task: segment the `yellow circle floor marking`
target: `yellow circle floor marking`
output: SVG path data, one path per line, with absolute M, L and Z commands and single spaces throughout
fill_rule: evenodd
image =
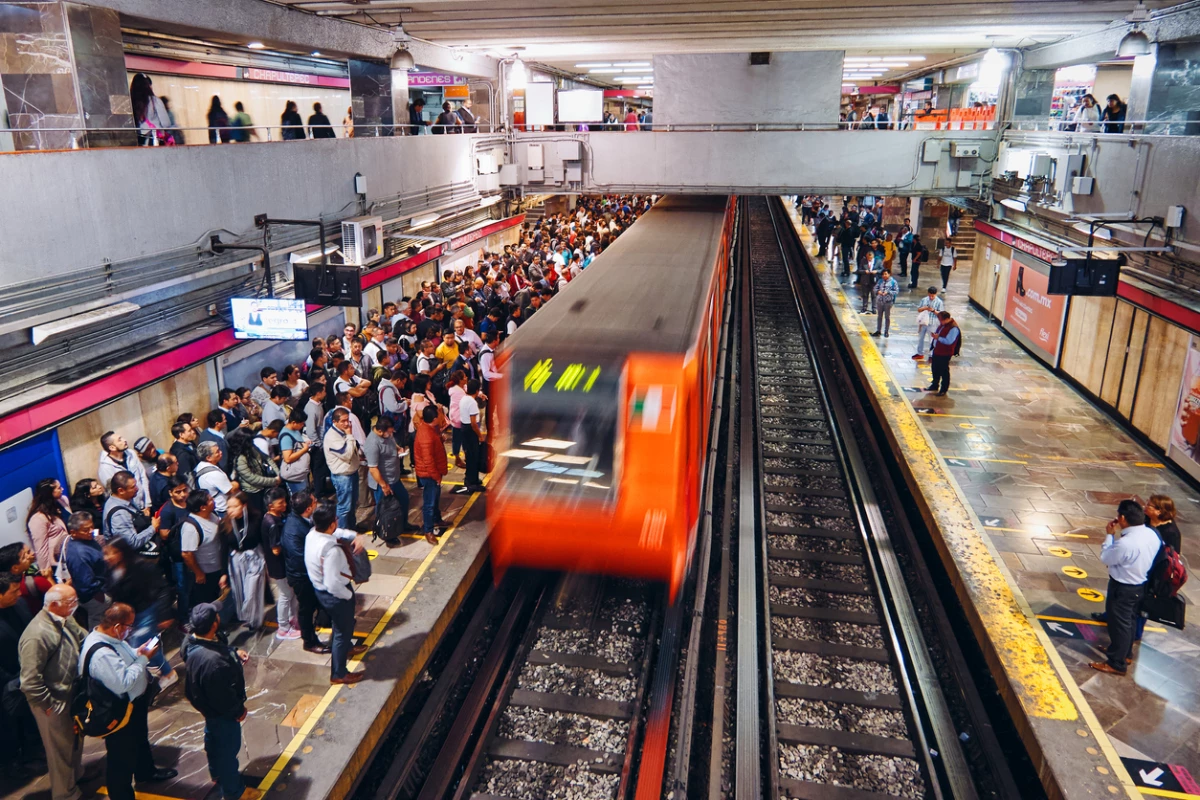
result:
M 1077 594 L 1082 598 L 1091 602 L 1101 602 L 1105 599 L 1103 593 L 1102 593 L 1090 588 L 1084 587 L 1077 590 Z
M 1048 552 L 1052 555 L 1063 558 L 1069 558 L 1072 556 L 1072 552 L 1068 548 L 1056 546 L 1048 548 Z
M 959 427 L 963 429 L 971 430 L 976 429 L 974 425 L 970 423 L 959 423 Z
M 1074 566 L 1067 566 L 1062 568 L 1062 572 L 1069 577 L 1082 580 L 1087 578 L 1087 572 L 1081 568 Z
M 375 560 L 379 555 L 378 551 L 367 549 L 368 560 Z

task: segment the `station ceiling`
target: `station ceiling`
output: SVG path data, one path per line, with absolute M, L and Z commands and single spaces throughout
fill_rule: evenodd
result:
M 647 60 L 655 54 L 707 52 L 846 50 L 848 56 L 952 55 L 997 47 L 1025 47 L 1104 27 L 1127 16 L 1136 0 L 860 0 L 852 3 L 823 0 L 589 0 L 394 0 L 273 0 L 300 10 L 390 28 L 399 25 L 409 34 L 441 44 L 503 56 L 519 53 L 522 58 L 579 73 L 576 63 Z M 1152 11 L 1178 4 L 1184 0 L 1146 0 Z

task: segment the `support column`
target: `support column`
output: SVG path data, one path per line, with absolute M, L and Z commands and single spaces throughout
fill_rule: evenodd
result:
M 1142 121 L 1148 119 L 1148 115 L 1153 81 L 1156 69 L 1159 45 L 1152 42 L 1150 55 L 1134 57 L 1129 94 L 1127 100 L 1126 119 Z M 1145 128 L 1140 125 L 1134 125 L 1131 130 L 1136 131 L 1141 131 Z
M 392 136 L 394 123 L 393 106 L 392 71 L 388 64 L 362 60 L 350 59 L 348 64 L 355 137 Z
M 405 126 L 408 121 L 408 104 L 409 100 L 408 79 L 408 70 L 391 70 L 391 102 L 393 118 L 396 124 L 396 135 L 403 135 L 409 132 Z
M 64 149 L 89 146 L 135 145 L 132 133 L 87 133 L 87 129 L 114 128 L 134 128 L 118 13 L 113 10 L 62 2 L 0 2 L 0 76 L 8 127 L 19 130 L 11 137 L 14 150 Z

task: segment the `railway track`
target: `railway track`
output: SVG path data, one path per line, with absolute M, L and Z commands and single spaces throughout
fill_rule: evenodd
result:
M 567 574 L 556 579 L 526 580 L 512 592 L 510 605 L 434 759 L 419 787 L 398 791 L 395 781 L 385 781 L 376 797 L 467 798 L 478 800 L 557 798 L 609 800 L 634 796 L 647 696 L 664 615 L 663 588 L 643 582 Z
M 799 288 L 786 260 L 783 220 L 764 197 L 745 200 L 741 359 L 740 438 L 737 540 L 738 609 L 735 795 L 833 800 L 882 800 L 886 798 L 972 798 L 976 795 L 943 700 L 876 501 L 838 412 L 845 410 L 814 356 L 812 332 L 798 302 Z

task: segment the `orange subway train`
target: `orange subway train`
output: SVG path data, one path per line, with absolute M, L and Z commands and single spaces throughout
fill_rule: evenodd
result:
M 497 579 L 512 566 L 636 577 L 667 582 L 672 602 L 683 582 L 694 547 L 700 512 L 702 479 L 734 223 L 734 199 L 723 197 L 677 196 L 663 198 L 603 253 L 556 298 L 510 336 L 496 358 L 503 380 L 493 385 L 498 463 L 488 500 L 491 554 Z

